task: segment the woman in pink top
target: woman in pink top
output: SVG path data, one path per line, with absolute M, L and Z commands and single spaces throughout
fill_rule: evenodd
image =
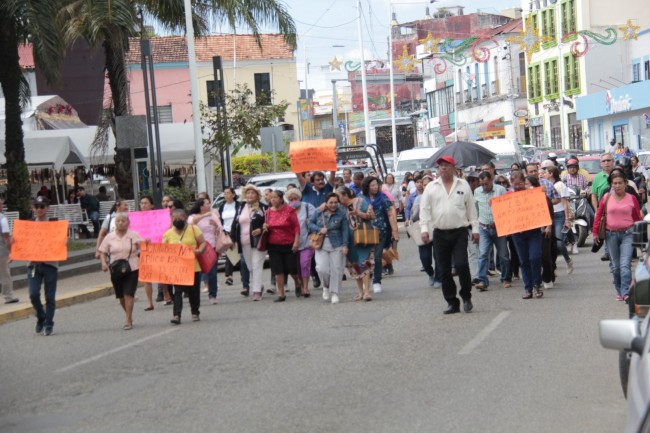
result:
M 599 243 L 598 232 L 604 214 L 605 218 L 606 240 L 611 260 L 611 266 L 614 277 L 614 283 L 617 293 L 617 300 L 623 300 L 627 303 L 629 297 L 628 293 L 631 280 L 631 264 L 633 252 L 633 233 L 634 223 L 642 219 L 641 213 L 638 202 L 634 196 L 626 192 L 627 179 L 624 174 L 619 171 L 612 171 L 607 179 L 611 188 L 609 194 L 604 194 L 600 201 L 596 215 L 592 233 L 594 241 Z
M 216 237 L 219 232 L 223 230 L 219 215 L 211 207 L 211 202 L 206 193 L 205 198 L 200 198 L 193 206 L 189 212 L 188 223 L 191 225 L 195 224 L 199 227 L 208 246 L 214 249 L 216 245 Z M 207 280 L 209 300 L 210 304 L 216 304 L 218 287 L 217 276 L 217 262 L 208 274 L 201 274 L 204 284 Z
M 298 278 L 298 257 L 300 230 L 300 224 L 294 208 L 284 203 L 284 195 L 283 191 L 275 190 L 270 195 L 270 208 L 267 212 L 263 229 L 269 231 L 268 248 L 270 266 L 275 277 L 279 297 L 273 302 L 282 302 L 286 301 L 285 286 L 290 274 L 293 278 L 297 288 L 302 286 Z

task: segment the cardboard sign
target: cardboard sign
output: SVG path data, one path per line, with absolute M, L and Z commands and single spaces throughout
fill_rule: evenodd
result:
M 541 187 L 506 194 L 492 199 L 491 206 L 498 236 L 502 236 L 551 225 L 552 221 L 549 212 L 545 193 Z
M 130 222 L 129 229 L 138 233 L 143 240 L 148 239 L 154 243 L 161 243 L 163 234 L 170 228 L 171 224 L 170 212 L 169 209 L 162 209 L 158 210 L 131 212 L 128 214 Z
M 50 261 L 62 261 L 67 260 L 68 220 L 42 222 L 19 220 L 14 221 L 13 238 L 13 242 L 11 249 L 10 258 L 14 260 L 37 261 L 37 262 Z
M 139 281 L 190 286 L 194 285 L 195 267 L 195 260 L 194 247 L 181 244 L 143 243 L 141 245 L 141 249 L 139 269 Z
M 320 140 L 314 140 L 295 142 L 290 142 L 290 150 L 289 154 L 291 166 L 291 170 L 295 173 L 299 173 L 316 170 L 329 171 L 336 171 L 337 167 L 336 148 L 336 139 L 322 139 Z

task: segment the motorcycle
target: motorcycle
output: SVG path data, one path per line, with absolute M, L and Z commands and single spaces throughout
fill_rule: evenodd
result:
M 576 243 L 578 247 L 583 247 L 592 229 L 594 218 L 594 214 L 588 199 L 587 192 L 585 191 L 581 191 L 577 186 L 569 187 L 570 196 L 568 199 L 570 212 L 572 212 L 574 216 L 574 220 L 571 228 L 576 239 Z

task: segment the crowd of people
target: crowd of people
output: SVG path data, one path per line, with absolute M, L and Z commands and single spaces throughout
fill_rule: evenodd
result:
M 162 236 L 162 242 L 189 245 L 196 254 L 193 285 L 157 284 L 157 301 L 173 306 L 171 324 L 180 325 L 184 296 L 189 300 L 192 321 L 199 321 L 201 280 L 211 305 L 218 302 L 217 262 L 210 270 L 202 269 L 198 259 L 208 247 L 217 251 L 220 236 L 224 235 L 231 241 L 225 262 L 224 284 L 233 285 L 235 268 L 239 264 L 242 286 L 241 295 L 261 302 L 265 293 L 276 295 L 274 303 L 286 302 L 288 285 L 293 281 L 296 297 L 310 298 L 310 284 L 322 290 L 322 300 L 335 304 L 340 302 L 344 279 L 354 279 L 357 291 L 354 301 L 370 301 L 382 291 L 382 276 L 394 273 L 393 264 L 399 239 L 397 213 L 403 213 L 407 232 L 416 247 L 429 287 L 440 288 L 447 305 L 444 314 L 473 311 L 472 290 L 489 291 L 491 277 L 498 277 L 502 288 L 510 288 L 515 280 L 523 280 L 523 299 L 541 298 L 556 283 L 558 255 L 562 257 L 567 275 L 575 269 L 571 255 L 579 252 L 571 231 L 573 215 L 568 203 L 568 186 L 590 189 L 595 216 L 593 234 L 595 249 L 604 243 L 618 300 L 627 301 L 631 277 L 633 223 L 641 219 L 645 191 L 636 185 L 633 167 L 622 156 L 615 167 L 612 153 L 601 154 L 602 170 L 589 185 L 576 157 L 568 160 L 566 173 L 562 173 L 554 160 L 512 166 L 509 175 L 497 174 L 493 163 L 462 171 L 451 156 L 440 157 L 437 170 L 409 173 L 400 185 L 390 173 L 383 182 L 373 173 L 344 171 L 341 178 L 318 171 L 297 174 L 297 183 L 284 190 L 261 190 L 249 183 L 239 188 L 226 187 L 223 203 L 215 210 L 207 193 L 200 193 L 188 213 L 183 202 L 165 195 L 161 205 L 170 212 L 170 227 Z M 127 202 L 119 199 L 101 226 L 93 223 L 102 270 L 109 272 L 116 296 L 124 312 L 123 330 L 132 329 L 135 292 L 138 285 L 139 253 L 142 243 L 150 241 L 131 230 Z M 550 225 L 504 236 L 498 234 L 491 204 L 494 198 L 532 188 L 544 190 Z M 28 267 L 29 293 L 37 317 L 36 332 L 52 335 L 58 262 L 31 262 Z M 47 221 L 48 198 L 40 194 L 33 202 L 34 221 Z M 145 283 L 146 311 L 154 310 L 154 283 Z M 147 195 L 140 199 L 140 210 L 154 210 L 154 200 Z M 263 280 L 263 266 L 268 254 L 272 278 L 268 285 Z M 2 287 L 6 302 L 15 302 L 13 292 Z M 45 289 L 46 307 L 41 304 L 41 284 Z M 78 195 L 85 197 L 82 187 Z

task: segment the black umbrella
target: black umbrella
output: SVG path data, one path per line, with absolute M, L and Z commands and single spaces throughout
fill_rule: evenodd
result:
M 456 168 L 462 168 L 472 166 L 478 166 L 488 162 L 495 158 L 496 154 L 485 148 L 475 143 L 471 142 L 457 141 L 449 145 L 444 146 L 431 156 L 427 161 L 427 167 L 432 167 L 437 164 L 436 161 L 443 156 L 452 156 L 456 162 Z

